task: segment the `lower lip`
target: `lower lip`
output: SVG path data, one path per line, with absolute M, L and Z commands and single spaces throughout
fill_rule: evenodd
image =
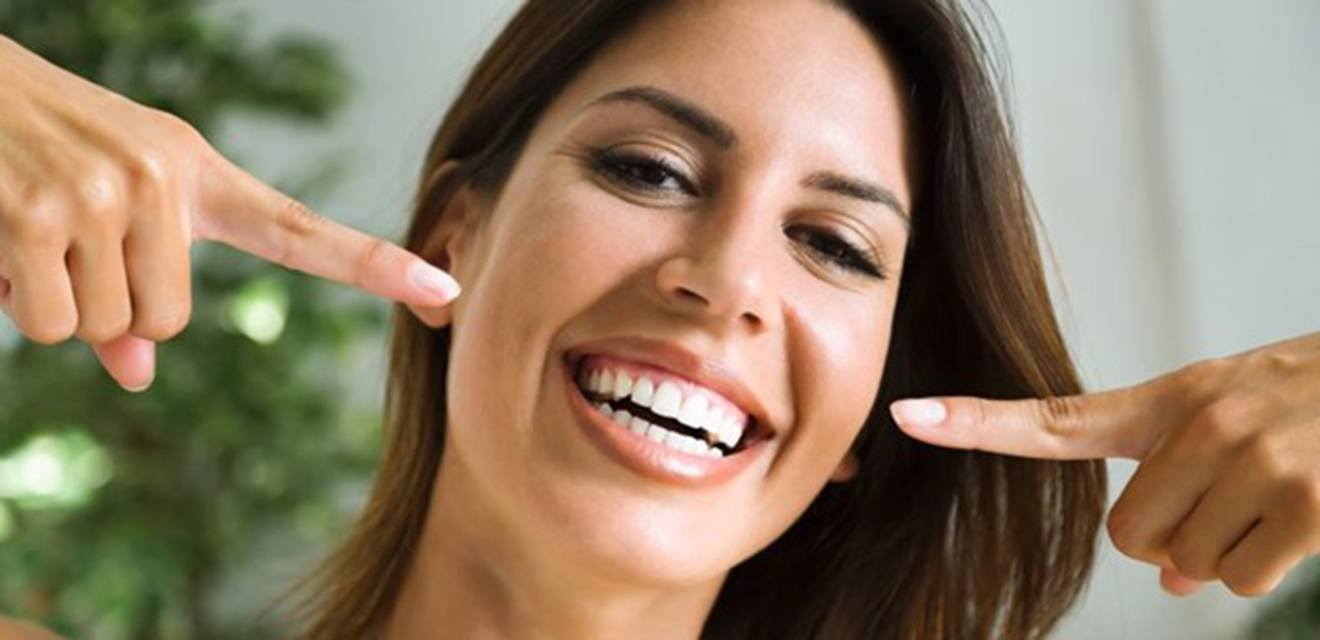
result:
M 685 487 L 709 487 L 727 482 L 751 464 L 762 453 L 766 440 L 757 441 L 739 452 L 720 458 L 700 456 L 676 450 L 634 433 L 629 429 L 619 425 L 599 411 L 583 394 L 575 382 L 573 372 L 567 362 L 563 360 L 561 367 L 570 404 L 589 439 L 610 458 L 639 474 L 658 481 Z

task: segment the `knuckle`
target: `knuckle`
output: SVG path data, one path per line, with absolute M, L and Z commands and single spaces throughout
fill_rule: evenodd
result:
M 1213 381 L 1221 376 L 1228 366 L 1225 358 L 1212 358 L 1194 362 L 1176 370 L 1170 378 L 1183 389 L 1197 389 L 1214 388 Z
M 1290 454 L 1286 446 L 1277 443 L 1275 439 L 1261 435 L 1254 438 L 1247 443 L 1245 452 L 1251 469 L 1255 469 L 1256 473 L 1267 478 L 1287 478 L 1290 474 Z
M 134 318 L 132 325 L 132 332 L 139 337 L 152 341 L 161 342 L 171 339 L 181 333 L 188 324 L 191 312 L 190 306 L 186 303 L 177 303 L 143 313 Z
M 1143 535 L 1136 525 L 1136 521 L 1130 509 L 1125 507 L 1123 503 L 1116 503 L 1106 519 L 1106 530 L 1115 548 L 1122 553 L 1135 559 L 1145 559 Z
M 1288 351 L 1272 349 L 1262 349 L 1246 354 L 1245 359 L 1253 372 L 1257 372 L 1271 378 L 1286 378 L 1298 372 L 1303 366 L 1303 360 L 1298 354 Z
M 164 138 L 172 143 L 192 146 L 200 144 L 205 145 L 205 140 L 201 133 L 187 121 L 171 112 L 155 108 L 154 113 L 156 125 L 162 133 Z
M 1183 369 L 1191 378 L 1203 381 L 1207 381 L 1212 378 L 1220 376 L 1233 369 L 1234 364 L 1231 357 L 1223 356 L 1204 359 L 1187 366 Z
M 48 190 L 31 193 L 5 218 L 5 231 L 22 245 L 38 247 L 56 246 L 66 241 L 68 215 L 70 208 L 67 198 L 60 196 Z
M 1283 508 L 1289 516 L 1299 522 L 1306 523 L 1315 523 L 1320 522 L 1320 478 L 1313 474 L 1297 474 L 1286 479 L 1283 485 L 1282 497 L 1284 501 Z
M 1236 595 L 1246 597 L 1252 597 L 1266 594 L 1270 591 L 1271 581 L 1260 575 L 1256 569 L 1244 566 L 1240 563 L 1230 560 L 1223 563 L 1219 568 L 1219 575 L 1226 587 Z
M 388 247 L 387 243 L 378 238 L 372 238 L 366 243 L 358 257 L 354 277 L 354 286 L 362 287 L 366 284 L 365 280 L 372 271 L 372 267 L 379 261 Z
M 277 215 L 277 222 L 282 229 L 300 237 L 312 235 L 324 226 L 326 220 L 296 199 L 285 197 Z
M 73 198 L 74 214 L 79 216 L 81 220 L 99 222 L 112 217 L 121 209 L 120 198 L 119 180 L 114 169 L 107 166 L 96 166 L 80 172 L 73 189 Z
M 127 333 L 132 322 L 127 312 L 108 318 L 100 317 L 96 319 L 84 318 L 80 323 L 76 334 L 78 338 L 90 344 L 98 344 L 113 340 Z
M 1049 433 L 1059 436 L 1066 436 L 1071 434 L 1076 423 L 1077 413 L 1077 406 L 1069 397 L 1044 397 L 1039 405 L 1044 425 Z
M 1215 399 L 1204 406 L 1197 416 L 1198 436 L 1203 437 L 1208 436 L 1223 440 L 1231 439 L 1234 434 L 1240 432 L 1244 424 L 1249 421 L 1256 408 L 1253 400 L 1246 395 L 1234 394 Z
M 1214 579 L 1216 575 L 1216 568 L 1214 560 L 1200 553 L 1191 540 L 1186 536 L 1178 536 L 1169 544 L 1169 559 L 1180 573 L 1189 578 L 1202 581 Z
M 126 175 L 132 190 L 137 197 L 148 201 L 157 200 L 172 182 L 172 170 L 166 153 L 158 149 L 150 148 L 138 151 L 129 158 L 125 166 Z
M 77 329 L 77 318 L 73 316 L 64 316 L 57 318 L 43 318 L 36 321 L 29 321 L 20 323 L 18 328 L 22 334 L 32 341 L 42 345 L 50 346 L 65 342 L 74 336 Z

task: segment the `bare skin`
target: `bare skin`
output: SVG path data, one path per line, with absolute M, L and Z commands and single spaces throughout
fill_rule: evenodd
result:
M 857 470 L 847 449 L 866 414 L 885 359 L 906 237 L 901 215 L 910 203 L 900 101 L 891 69 L 867 33 L 843 14 L 807 0 L 695 3 L 655 16 L 587 69 L 546 110 L 496 208 L 464 189 L 424 256 L 446 266 L 469 292 L 456 300 L 447 275 L 399 247 L 330 222 L 227 162 L 185 123 L 112 94 L 56 68 L 0 36 L 0 255 L 0 308 L 26 337 L 47 345 L 75 338 L 90 344 L 113 377 L 128 389 L 146 388 L 154 372 L 154 345 L 182 331 L 190 310 L 188 247 L 197 240 L 223 242 L 269 260 L 405 303 L 429 326 L 454 325 L 448 439 L 423 540 L 389 626 L 389 637 L 696 638 L 728 569 L 783 533 L 827 481 L 847 481 Z M 1179 595 L 1215 580 L 1244 597 L 1268 593 L 1320 544 L 1320 333 L 1192 365 L 1133 387 L 1050 401 L 999 402 L 959 397 L 891 407 L 906 434 L 939 445 L 1054 459 L 1125 457 L 1142 463 L 1109 515 L 1108 533 L 1121 552 L 1160 568 L 1161 585 Z M 594 450 L 574 429 L 554 369 L 565 349 L 585 339 L 636 332 L 661 337 L 727 363 L 764 403 L 779 433 L 762 460 L 725 484 L 700 490 L 671 488 L 631 473 Z M 636 85 L 657 87 L 698 104 L 730 125 L 739 143 L 726 149 L 636 101 L 592 102 L 608 92 Z M 646 189 L 585 170 L 588 149 L 606 146 L 664 159 L 674 171 Z M 805 188 L 799 178 L 817 169 L 859 175 L 890 190 L 897 207 L 855 202 Z M 874 255 L 888 275 L 879 279 L 833 267 L 807 231 L 822 228 Z
M 53 66 L 0 35 L 0 145 L 0 307 L 25 337 L 46 345 L 76 337 L 92 346 L 110 374 L 128 390 L 144 390 L 154 377 L 154 344 L 171 338 L 187 325 L 191 308 L 188 247 L 195 241 L 218 241 L 291 268 L 361 288 L 374 294 L 421 307 L 442 307 L 455 297 L 456 285 L 448 275 L 398 247 L 329 221 L 242 171 L 215 152 L 191 126 L 171 115 L 139 105 Z
M 1192 594 L 1209 581 L 1220 581 L 1237 596 L 1257 596 L 1271 593 L 1291 570 L 1320 552 L 1320 377 L 1320 332 L 1272 344 L 1228 357 L 1203 361 L 1132 387 L 1047 401 L 998 402 L 972 398 L 934 399 L 931 407 L 910 403 L 893 407 L 896 418 L 909 435 L 937 445 L 1051 459 L 1125 458 L 1141 462 L 1108 514 L 1107 530 L 1116 548 L 1130 557 L 1160 567 L 1161 587 L 1174 595 Z
M 690 2 L 646 16 L 641 28 L 598 54 L 543 113 L 496 204 L 464 191 L 444 214 L 451 220 L 431 241 L 434 262 L 448 265 L 468 292 L 451 307 L 454 335 L 449 372 L 447 440 L 422 541 L 386 637 L 523 638 L 696 638 L 729 569 L 781 535 L 829 480 L 846 480 L 854 471 L 848 450 L 873 403 L 866 392 L 881 376 L 907 235 L 904 216 L 910 202 L 901 94 L 893 71 L 870 35 L 845 13 L 815 1 L 747 2 Z M 601 452 L 578 428 L 557 368 L 565 351 L 585 341 L 627 335 L 660 339 L 727 365 L 760 400 L 778 434 L 750 467 L 727 481 L 699 488 L 677 486 L 636 474 Z M 722 122 L 728 136 L 703 134 L 627 91 L 640 86 L 695 104 Z M 664 161 L 673 172 L 650 175 L 645 186 L 595 170 L 598 149 Z M 855 177 L 888 189 L 896 204 L 863 201 L 803 184 L 806 177 L 824 171 Z M 856 245 L 888 272 L 884 278 L 842 268 L 817 247 L 841 241 Z M 469 217 L 485 222 L 473 228 L 456 223 Z M 765 78 L 774 76 L 778 90 L 765 92 Z

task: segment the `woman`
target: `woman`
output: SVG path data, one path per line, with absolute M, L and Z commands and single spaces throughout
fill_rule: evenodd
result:
M 153 342 L 170 338 L 187 319 L 187 244 L 212 239 L 401 301 L 391 358 L 385 457 L 364 515 L 344 545 L 309 583 L 307 637 L 815 638 L 1045 636 L 1086 584 L 1105 501 L 1103 456 L 1143 460 L 1106 522 L 1123 552 L 1161 567 L 1164 586 L 1179 594 L 1216 579 L 1245 596 L 1266 592 L 1320 545 L 1316 385 L 1320 377 L 1320 340 L 1313 336 L 1195 365 L 1130 389 L 1083 396 L 1053 318 L 1034 239 L 1029 201 L 980 41 L 956 5 L 935 0 L 878 3 L 802 0 L 647 3 L 530 1 L 482 59 L 432 141 L 404 250 L 327 222 L 221 160 L 186 125 L 77 81 L 7 43 L 0 73 L 26 108 L 6 106 L 0 132 L 20 142 L 3 154 L 0 261 L 5 310 L 28 337 L 50 343 L 76 336 L 93 344 L 110 372 L 128 388 L 149 384 Z M 464 284 L 457 300 L 430 261 Z M 931 402 L 897 398 L 957 394 Z

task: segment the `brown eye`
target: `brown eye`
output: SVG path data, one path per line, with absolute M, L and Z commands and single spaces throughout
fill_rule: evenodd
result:
M 649 192 L 672 192 L 677 190 L 687 195 L 695 196 L 699 194 L 690 180 L 678 169 L 663 158 L 654 158 L 639 154 L 613 151 L 594 152 L 591 159 L 591 168 L 611 180 L 621 183 L 631 188 Z
M 790 237 L 805 236 L 807 246 L 830 262 L 833 268 L 863 274 L 883 280 L 888 278 L 882 266 L 868 256 L 868 253 L 834 233 L 821 228 L 810 226 L 796 226 L 789 233 Z

